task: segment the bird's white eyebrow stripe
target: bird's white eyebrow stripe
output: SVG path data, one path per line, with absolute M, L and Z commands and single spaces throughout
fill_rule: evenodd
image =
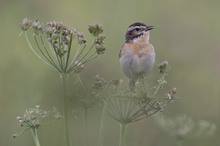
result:
M 127 31 L 129 31 L 133 30 L 137 28 L 146 28 L 146 26 L 131 26 L 133 27 L 129 27 Z

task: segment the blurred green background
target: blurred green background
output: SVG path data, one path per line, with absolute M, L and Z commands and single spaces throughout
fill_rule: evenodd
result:
M 156 65 L 167 58 L 171 66 L 171 71 L 168 78 L 168 88 L 177 87 L 178 94 L 181 98 L 166 108 L 163 114 L 173 117 L 183 113 L 185 113 L 197 120 L 204 119 L 216 124 L 217 129 L 214 135 L 207 137 L 188 138 L 184 141 L 184 145 L 191 146 L 219 146 L 220 128 L 220 80 L 219 76 L 220 72 L 220 1 L 216 0 L 168 0 L 164 1 L 146 0 L 66 0 L 59 1 L 57 0 L 0 0 L 0 72 L 0 146 L 27 146 L 34 145 L 33 141 L 29 132 L 23 134 L 15 140 L 11 140 L 11 135 L 15 132 L 21 129 L 16 121 L 16 117 L 23 114 L 26 109 L 38 104 L 43 108 L 47 110 L 60 106 L 61 85 L 58 73 L 46 65 L 33 54 L 26 43 L 24 36 L 19 37 L 20 30 L 19 25 L 24 17 L 27 17 L 34 20 L 47 21 L 54 20 L 61 21 L 68 26 L 76 28 L 89 36 L 87 29 L 88 24 L 99 23 L 103 24 L 107 38 L 105 42 L 107 49 L 106 53 L 102 56 L 86 65 L 86 68 L 81 75 L 84 82 L 90 84 L 97 73 L 107 79 L 115 79 L 122 78 L 127 81 L 120 69 L 118 59 L 119 48 L 121 47 L 124 41 L 124 34 L 129 24 L 138 21 L 154 26 L 155 28 L 151 33 L 151 41 L 156 49 Z M 156 123 L 154 118 L 150 118 L 137 123 L 129 125 L 127 139 L 127 146 L 176 146 L 175 139 L 172 137 Z M 43 127 L 39 130 L 40 138 L 42 145 L 49 146 L 59 146 L 63 145 L 63 135 L 62 120 Z M 106 122 L 104 136 L 104 146 L 118 145 L 119 126 L 109 118 L 105 118 Z M 81 146 L 85 145 L 84 134 L 84 128 L 81 123 L 81 117 L 73 120 L 74 141 L 75 145 Z M 95 110 L 91 109 L 90 114 L 90 138 L 91 146 L 96 145 L 97 131 L 99 119 L 99 113 Z M 158 77 L 156 66 L 148 78 L 149 82 L 155 82 Z M 70 82 L 75 81 L 70 78 Z

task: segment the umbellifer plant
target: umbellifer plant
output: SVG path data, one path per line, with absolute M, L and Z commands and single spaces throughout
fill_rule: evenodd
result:
M 70 73 L 79 73 L 84 68 L 84 64 L 90 61 L 100 55 L 104 53 L 106 49 L 104 45 L 104 41 L 105 37 L 102 33 L 103 33 L 103 28 L 101 24 L 89 25 L 88 29 L 94 38 L 94 40 L 88 44 L 88 43 L 83 33 L 80 32 L 73 28 L 72 29 L 64 25 L 62 22 L 52 21 L 45 23 L 43 23 L 37 20 L 33 21 L 27 18 L 24 18 L 20 26 L 22 30 L 22 34 L 24 34 L 27 42 L 31 50 L 43 61 L 54 69 L 60 74 L 62 82 L 62 94 L 63 108 L 65 131 L 66 142 L 66 146 L 72 146 L 69 118 L 69 114 L 70 112 L 68 106 L 69 101 L 68 92 L 68 77 Z
M 147 85 L 144 79 L 140 79 L 140 80 L 137 84 L 134 92 L 130 92 L 125 89 L 121 84 L 122 82 L 114 80 L 107 82 L 101 78 L 96 79 L 101 84 L 96 84 L 96 88 L 101 89 L 105 89 L 104 95 L 99 89 L 97 94 L 102 97 L 106 97 L 103 103 L 103 110 L 107 110 L 112 118 L 119 123 L 120 127 L 120 135 L 119 146 L 125 146 L 127 129 L 128 124 L 136 122 L 147 118 L 159 112 L 163 111 L 164 107 L 166 107 L 168 103 L 177 99 L 178 98 L 176 94 L 177 92 L 175 87 L 170 92 L 162 94 L 157 94 L 162 91 L 167 82 L 164 78 L 168 75 L 169 67 L 167 60 L 162 62 L 162 63 L 158 65 L 158 69 L 161 76 L 157 82 L 156 86 L 151 87 Z M 108 90 L 108 92 L 105 91 Z

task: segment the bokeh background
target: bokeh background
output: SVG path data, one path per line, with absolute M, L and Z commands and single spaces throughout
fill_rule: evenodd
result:
M 184 145 L 193 146 L 197 145 L 202 146 L 219 146 L 220 128 L 220 80 L 219 76 L 220 72 L 220 1 L 216 0 L 168 0 L 164 1 L 146 0 L 66 0 L 60 1 L 56 0 L 0 0 L 0 84 L 0 146 L 27 146 L 34 145 L 31 135 L 28 131 L 15 140 L 11 139 L 11 135 L 21 129 L 16 121 L 16 117 L 23 114 L 27 108 L 32 107 L 37 104 L 44 109 L 48 110 L 55 106 L 59 109 L 60 105 L 61 85 L 58 73 L 46 65 L 33 54 L 26 43 L 24 36 L 19 37 L 20 30 L 19 26 L 24 16 L 34 20 L 48 21 L 53 20 L 61 21 L 68 26 L 76 28 L 89 36 L 87 29 L 88 24 L 99 23 L 103 24 L 107 38 L 105 42 L 107 49 L 106 53 L 102 56 L 86 65 L 86 69 L 82 72 L 81 77 L 85 84 L 90 84 L 97 74 L 107 79 L 123 79 L 127 82 L 119 67 L 118 57 L 119 49 L 124 41 L 124 34 L 128 25 L 134 22 L 139 21 L 156 27 L 151 33 L 151 41 L 156 49 L 156 64 L 167 59 L 171 66 L 171 71 L 168 78 L 168 88 L 177 87 L 178 94 L 181 98 L 174 103 L 169 105 L 164 111 L 163 114 L 172 118 L 181 114 L 187 114 L 196 121 L 202 119 L 215 124 L 217 128 L 214 134 L 207 136 L 188 137 L 184 141 Z M 127 146 L 176 146 L 176 139 L 170 135 L 169 129 L 165 130 L 155 122 L 155 118 L 150 118 L 128 126 Z M 42 145 L 52 146 L 59 146 L 63 145 L 63 134 L 62 121 L 58 121 L 43 127 L 39 130 L 40 138 Z M 104 146 L 110 146 L 118 144 L 119 125 L 106 116 L 106 122 L 104 134 Z M 89 112 L 90 140 L 90 146 L 97 144 L 97 131 L 99 119 L 99 113 L 94 108 Z M 75 145 L 81 146 L 85 145 L 84 127 L 81 123 L 84 119 L 79 117 L 73 120 L 74 141 Z M 156 66 L 148 78 L 149 82 L 155 82 L 158 77 Z M 75 81 L 70 78 L 70 82 Z

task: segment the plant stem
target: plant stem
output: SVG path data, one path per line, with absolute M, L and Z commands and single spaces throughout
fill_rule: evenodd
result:
M 126 138 L 127 127 L 127 123 L 120 123 L 120 141 L 119 146 L 125 146 Z
M 89 146 L 89 135 L 88 122 L 88 107 L 85 107 L 85 113 L 84 114 L 85 118 L 85 122 L 86 134 L 86 146 Z
M 99 131 L 98 142 L 98 146 L 102 146 L 103 142 L 103 135 L 104 121 L 104 117 L 106 113 L 106 111 L 107 103 L 105 102 L 104 101 L 103 105 L 101 117 Z
M 69 101 L 68 94 L 68 74 L 66 73 L 61 73 L 62 86 L 62 90 L 63 106 L 64 114 L 65 134 L 66 146 L 70 146 L 72 145 L 71 140 L 71 136 L 70 129 L 71 131 L 69 120 L 69 110 L 68 105 Z
M 155 93 L 154 91 L 153 97 L 156 96 L 157 93 L 161 87 L 164 83 L 165 75 L 163 74 L 157 87 L 156 88 Z M 162 81 L 162 82 L 161 83 L 161 81 Z
M 34 126 L 34 128 L 31 128 L 32 135 L 36 146 L 40 146 L 40 144 L 38 136 L 37 130 Z

